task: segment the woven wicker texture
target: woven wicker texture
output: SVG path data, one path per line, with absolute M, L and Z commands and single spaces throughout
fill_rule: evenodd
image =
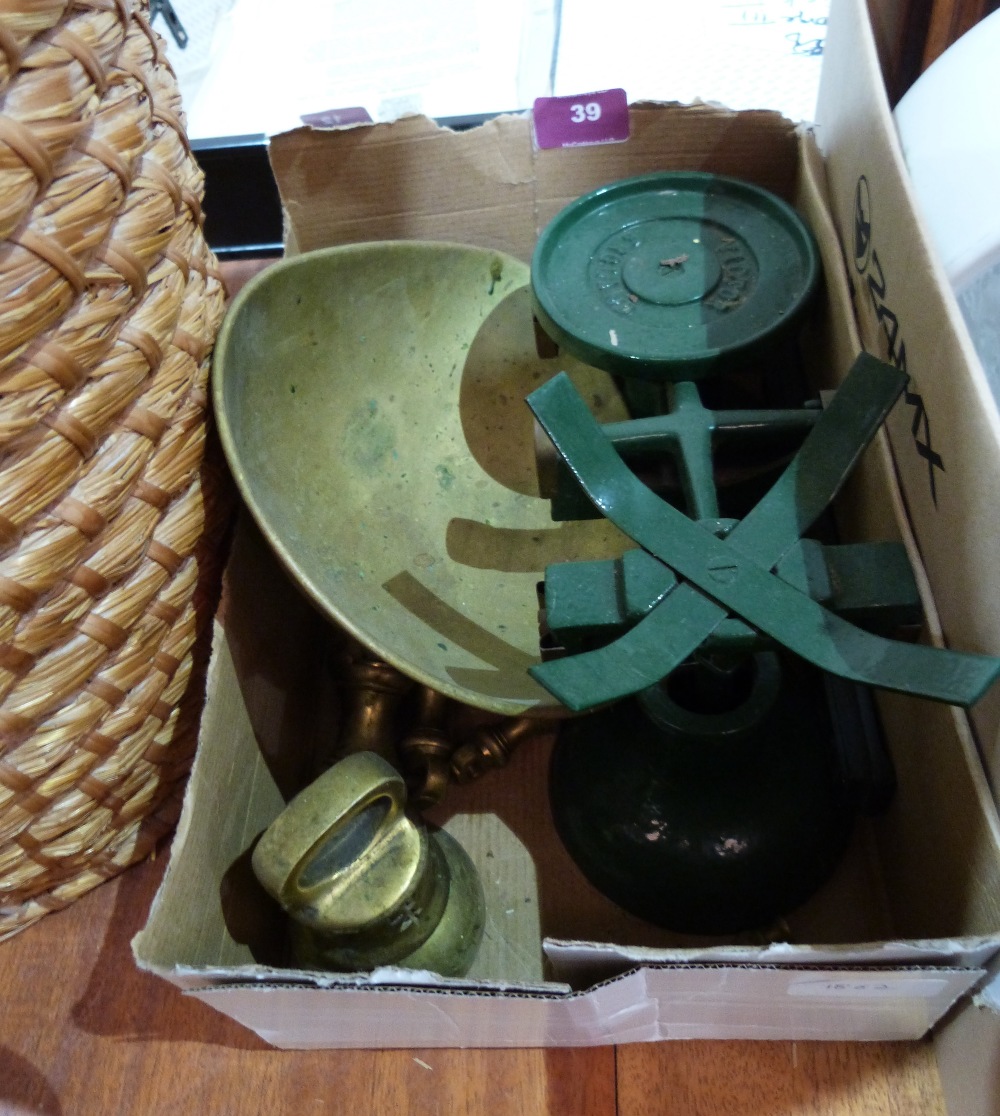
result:
M 201 618 L 207 564 L 204 456 L 209 352 L 224 309 L 223 283 L 201 233 L 201 176 L 186 141 L 176 82 L 142 8 L 129 0 L 0 0 L 0 550 L 0 939 L 63 906 L 147 853 L 174 822 L 194 739 L 193 676 L 207 626 Z

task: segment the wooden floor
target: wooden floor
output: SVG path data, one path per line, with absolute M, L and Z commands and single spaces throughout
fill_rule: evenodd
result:
M 136 971 L 128 942 L 144 921 L 163 867 L 163 855 L 155 863 L 148 860 L 0 946 L 0 1113 L 75 1116 L 296 1114 L 384 1114 L 526 1116 L 780 1116 L 806 1114 L 829 1116 L 934 1116 L 945 1113 L 931 1047 L 927 1044 L 681 1042 L 581 1050 L 276 1052 L 253 1034 L 156 977 Z

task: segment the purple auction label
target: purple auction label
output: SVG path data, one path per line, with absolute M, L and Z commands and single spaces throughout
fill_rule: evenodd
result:
M 627 98 L 624 90 L 619 88 L 571 96 L 536 98 L 533 108 L 533 122 L 536 146 L 542 149 L 621 142 L 630 138 L 630 127 Z
M 304 124 L 321 128 L 334 128 L 363 123 L 373 123 L 371 116 L 366 108 L 358 106 L 328 110 L 316 113 L 303 114 L 300 118 Z

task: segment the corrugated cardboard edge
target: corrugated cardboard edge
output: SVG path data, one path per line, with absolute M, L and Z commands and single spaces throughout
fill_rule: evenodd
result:
M 840 236 L 864 347 L 906 369 L 913 378 L 905 403 L 897 406 L 887 425 L 890 467 L 895 471 L 894 493 L 924 603 L 929 641 L 948 647 L 950 633 L 961 632 L 960 647 L 1000 655 L 1000 618 L 994 576 L 1000 565 L 1000 537 L 992 529 L 1000 488 L 982 483 L 981 476 L 1000 477 L 1000 414 L 944 271 L 920 217 L 920 208 L 911 186 L 880 73 L 877 49 L 865 0 L 844 0 L 832 5 L 819 97 L 817 139 L 825 158 L 831 214 Z M 970 712 L 954 708 L 948 711 L 964 754 L 965 767 L 982 807 L 985 832 L 978 838 L 996 847 L 1000 839 L 996 794 L 1000 781 L 1000 686 Z M 1000 976 L 997 972 L 980 993 L 979 1002 L 1000 1011 Z M 933 454 L 944 446 L 945 473 L 932 467 Z M 855 80 L 859 69 L 872 75 L 871 81 Z M 962 414 L 973 419 L 972 427 L 956 420 Z
M 191 994 L 251 1028 L 275 1046 L 292 1049 L 322 1048 L 506 1047 L 590 1046 L 683 1039 L 899 1040 L 921 1038 L 935 1020 L 970 989 L 981 974 L 976 970 L 954 969 L 877 970 L 844 972 L 840 969 L 686 966 L 637 969 L 585 992 L 566 996 L 471 993 L 367 987 L 341 990 L 334 999 L 321 990 L 285 984 L 268 985 L 265 997 L 258 988 L 227 986 L 195 990 Z
M 648 164 L 649 169 L 671 169 L 657 154 L 668 127 L 678 169 L 697 169 L 709 136 L 717 172 L 744 175 L 786 197 L 792 193 L 789 152 L 796 141 L 795 125 L 769 109 L 739 114 L 704 104 L 685 106 L 642 103 L 630 107 L 632 134 L 628 143 L 573 149 L 570 157 L 560 149 L 537 151 L 533 145 L 530 119 L 525 115 L 502 115 L 468 131 L 454 132 L 423 116 L 404 117 L 392 123 L 361 126 L 337 135 L 344 156 L 331 168 L 327 131 L 304 127 L 272 138 L 269 153 L 291 236 L 298 252 L 334 244 L 400 238 L 472 243 L 529 259 L 538 232 L 560 209 L 580 194 Z M 750 143 L 743 128 L 731 127 L 738 114 L 742 122 L 756 117 L 784 123 L 784 129 L 772 129 L 757 144 Z M 456 232 L 454 214 L 462 214 L 462 229 Z M 774 158 L 780 148 L 786 158 Z M 392 189 L 399 197 L 385 196 Z
M 996 570 L 1000 570 L 1000 534 L 994 530 L 1000 472 L 1000 413 L 945 275 L 920 216 L 881 80 L 857 81 L 858 70 L 879 74 L 878 58 L 864 0 L 845 0 L 832 6 L 819 97 L 817 137 L 826 158 L 834 221 L 839 229 L 854 290 L 856 314 L 865 348 L 906 368 L 912 378 L 905 404 L 896 408 L 888 425 L 907 510 L 935 592 L 944 642 L 968 650 L 1000 655 L 1000 610 L 997 606 Z M 1000 685 L 977 704 L 971 715 L 994 790 L 1000 785 Z

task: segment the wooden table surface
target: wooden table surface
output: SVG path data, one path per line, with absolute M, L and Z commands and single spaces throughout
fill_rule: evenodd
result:
M 138 971 L 131 960 L 130 940 L 143 924 L 166 856 L 142 864 L 0 945 L 0 1113 L 54 1116 L 197 1114 L 384 1114 L 526 1116 L 652 1116 L 783 1116 L 787 1114 L 936 1116 L 945 1112 L 930 1044 L 679 1042 L 577 1050 L 276 1051 L 244 1028 L 156 977 Z

